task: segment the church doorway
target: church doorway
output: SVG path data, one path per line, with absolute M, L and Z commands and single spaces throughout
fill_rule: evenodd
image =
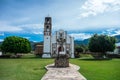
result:
M 59 46 L 58 48 L 58 52 L 63 52 L 64 51 L 64 47 L 63 46 Z

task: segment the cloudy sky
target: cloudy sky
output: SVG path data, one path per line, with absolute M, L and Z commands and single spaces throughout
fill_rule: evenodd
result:
M 53 32 L 60 29 L 64 29 L 64 30 L 68 31 L 69 35 L 73 36 L 74 38 L 78 40 L 82 40 L 88 38 L 95 33 L 102 34 L 107 34 L 112 36 L 115 35 L 120 35 L 120 0 L 0 0 L 0 41 L 4 41 L 2 40 L 7 36 L 14 36 L 12 35 L 20 36 L 24 37 L 32 41 L 43 41 L 43 37 L 44 19 L 47 15 L 48 16 L 52 17 L 52 28 Z

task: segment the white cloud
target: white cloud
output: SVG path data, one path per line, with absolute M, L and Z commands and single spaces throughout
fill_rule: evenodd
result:
M 9 32 L 16 32 L 21 31 L 23 30 L 19 27 L 13 26 L 6 25 L 8 26 L 2 26 L 0 27 L 0 31 Z
M 76 39 L 74 40 L 82 40 L 90 38 L 92 35 L 93 34 L 81 33 L 71 33 L 70 35 Z
M 0 33 L 0 36 L 4 36 L 4 33 Z
M 24 32 L 36 34 L 42 34 L 43 28 L 44 28 L 42 24 L 27 24 L 23 25 L 20 25 L 18 26 L 22 28 Z
M 55 1 L 55 4 L 54 2 L 50 3 L 49 4 L 50 5 L 48 9 L 48 4 L 47 4 L 42 5 L 42 7 L 38 4 L 35 4 L 35 6 L 29 6 L 29 9 L 25 7 L 24 9 L 19 10 L 11 10 L 9 14 L 9 15 L 6 16 L 4 13 L 5 16 L 6 17 L 0 16 L 1 17 L 3 17 L 5 21 L 7 21 L 10 23 L 7 23 L 6 27 L 1 27 L 1 23 L 0 26 L 0 31 L 14 31 L 31 33 L 36 34 L 42 34 L 44 26 L 44 17 L 49 13 L 52 18 L 52 22 L 53 26 L 52 27 L 52 31 L 57 31 L 55 30 L 63 29 L 67 31 L 77 31 L 77 30 L 82 32 L 85 31 L 100 30 L 108 28 L 112 26 L 120 25 L 120 21 L 119 16 L 120 18 L 119 12 L 115 12 L 109 13 L 109 11 L 117 11 L 119 10 L 120 0 L 81 0 L 73 1 L 66 6 L 66 2 L 67 3 L 70 1 L 68 0 L 62 0 L 58 1 Z M 80 5 L 81 7 L 81 15 L 82 17 L 86 17 L 88 18 L 76 19 L 80 13 L 79 10 Z M 108 12 L 108 15 L 107 13 L 100 15 L 96 16 L 98 17 L 93 16 L 91 17 L 87 17 L 87 16 L 100 14 L 105 12 Z M 14 16 L 9 16 L 14 14 L 13 13 L 17 12 L 18 14 Z M 10 9 L 7 9 L 7 13 L 9 10 Z M 1 18 L 0 18 L 2 21 L 3 19 Z M 29 4 L 28 1 L 27 3 Z M 40 3 L 42 4 L 42 2 Z M 6 6 L 5 4 L 4 6 Z M 17 9 L 17 7 L 15 8 Z M 4 10 L 2 11 L 4 12 Z M 17 31 L 16 29 L 17 27 Z M 14 26 L 15 25 L 17 26 Z
M 35 42 L 39 42 L 37 41 L 32 41 Z
M 116 32 L 116 34 L 120 34 L 120 30 L 114 31 Z
M 41 24 L 26 24 L 22 25 L 18 25 L 23 28 L 35 29 L 39 29 L 43 28 L 43 25 Z
M 27 17 L 21 17 L 23 18 L 16 19 L 11 22 L 17 22 L 15 23 L 22 22 L 29 21 L 31 19 Z
M 23 38 L 29 39 L 32 37 L 25 37 Z
M 9 22 L 4 21 L 0 21 L 0 31 L 3 32 L 13 32 L 22 31 L 22 28 L 15 26 L 11 26 Z
M 75 40 L 82 40 L 90 38 L 93 34 L 87 33 L 70 33 L 72 34 L 68 34 L 75 38 Z M 101 33 L 98 34 L 105 34 L 111 36 L 113 36 L 120 35 L 120 29 L 117 29 L 112 28 L 108 29 L 104 31 Z
M 102 32 L 102 34 L 113 35 L 113 34 L 115 30 L 116 29 L 111 28 L 109 29 L 108 29 Z
M 0 21 L 0 31 L 3 32 L 24 32 L 36 34 L 42 34 L 41 30 L 42 32 L 44 27 L 42 24 L 31 24 L 17 25 L 15 26 L 10 24 L 10 23 L 4 21 Z M 0 34 L 0 35 L 4 35 L 2 34 L 4 33 Z
M 118 35 L 120 35 L 120 29 L 118 30 L 116 30 L 114 35 L 113 33 L 113 36 Z
M 33 32 L 33 34 L 42 34 L 44 33 L 39 31 L 37 32 Z
M 106 34 L 110 36 L 120 35 L 120 29 L 119 29 L 112 28 L 108 29 L 102 32 L 102 34 Z
M 80 17 L 87 17 L 91 15 L 96 16 L 98 14 L 100 14 L 106 12 L 110 12 L 119 11 L 120 9 L 120 0 L 89 0 L 85 1 L 85 3 L 81 6 L 80 10 L 82 11 L 80 15 Z
M 0 39 L 0 42 L 5 41 L 2 39 Z

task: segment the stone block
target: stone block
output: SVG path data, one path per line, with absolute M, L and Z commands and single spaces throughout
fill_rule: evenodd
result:
M 68 55 L 59 55 L 59 57 L 55 58 L 55 67 L 69 67 L 69 59 Z

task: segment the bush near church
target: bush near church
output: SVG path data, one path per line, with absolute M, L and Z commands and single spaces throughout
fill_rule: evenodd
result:
M 18 58 L 20 55 L 17 54 L 19 53 L 29 53 L 31 50 L 31 46 L 29 40 L 28 40 L 25 38 L 20 37 L 16 36 L 8 36 L 10 37 L 6 37 L 3 42 L 1 46 L 1 49 L 4 55 L 8 53 L 11 55 L 12 53 L 12 57 L 16 57 L 16 54 Z M 14 55 L 13 56 L 13 54 L 14 54 Z
M 80 53 L 83 52 L 83 48 L 80 46 L 75 46 L 75 54 L 74 52 L 75 58 L 79 58 L 80 57 Z
M 1 50 L 1 43 L 0 45 L 0 52 Z
M 99 59 L 106 57 L 106 52 L 109 51 L 113 51 L 115 49 L 115 45 L 116 39 L 113 37 L 105 35 L 98 35 L 97 34 L 93 35 L 90 39 L 89 44 L 89 50 L 94 53 L 92 54 L 94 58 Z

